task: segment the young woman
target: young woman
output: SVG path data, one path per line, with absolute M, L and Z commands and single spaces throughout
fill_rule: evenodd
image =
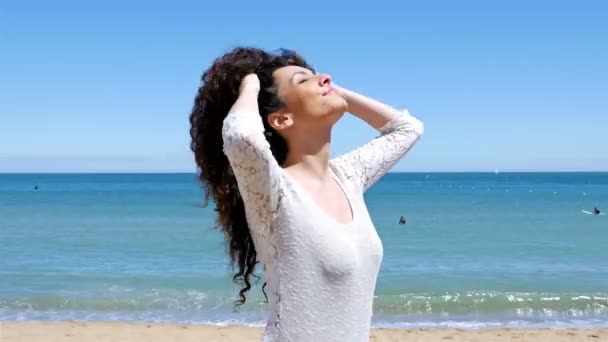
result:
M 364 202 L 363 193 L 392 167 L 414 144 L 423 132 L 423 124 L 409 114 L 335 85 L 327 74 L 318 74 L 296 53 L 284 50 L 275 54 L 252 48 L 237 48 L 217 59 L 204 74 L 190 119 L 193 150 L 207 198 L 216 202 L 218 226 L 225 234 L 231 259 L 239 269 L 233 280 L 243 285 L 237 305 L 245 302 L 245 292 L 251 288 L 250 278 L 259 259 L 263 266 L 270 311 L 263 341 L 349 341 L 368 341 L 374 290 L 383 252 L 382 245 Z M 331 128 L 347 111 L 360 118 L 379 131 L 382 135 L 349 153 L 330 160 Z

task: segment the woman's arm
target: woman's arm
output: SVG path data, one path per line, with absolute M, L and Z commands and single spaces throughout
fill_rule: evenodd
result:
M 239 191 L 245 203 L 248 218 L 257 222 L 250 222 L 250 230 L 269 228 L 272 221 L 272 215 L 278 204 L 278 191 L 280 179 L 280 168 L 270 149 L 270 146 L 264 135 L 264 126 L 259 112 L 257 100 L 260 87 L 259 80 L 256 75 L 248 75 L 242 81 L 238 98 L 223 121 L 222 135 L 224 144 L 223 149 L 229 161 L 238 184 Z
M 353 182 L 364 191 L 365 191 L 394 166 L 418 140 L 424 130 L 422 122 L 410 115 L 406 110 L 402 112 L 380 102 L 370 98 L 340 87 L 334 86 L 337 92 L 347 101 L 348 111 L 381 132 L 380 136 L 353 151 L 338 157 L 331 161 Z
M 380 130 L 391 121 L 401 116 L 401 112 L 392 107 L 373 99 L 333 84 L 333 87 L 337 93 L 345 99 L 348 105 L 348 112 L 363 120 L 375 129 Z

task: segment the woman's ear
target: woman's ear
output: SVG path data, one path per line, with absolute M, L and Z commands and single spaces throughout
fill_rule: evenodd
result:
M 274 130 L 279 131 L 286 129 L 294 125 L 293 115 L 291 113 L 277 112 L 272 112 L 267 117 L 268 123 Z

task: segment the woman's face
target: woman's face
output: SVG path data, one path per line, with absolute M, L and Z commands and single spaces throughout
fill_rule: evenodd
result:
M 278 90 L 278 94 L 285 106 L 283 115 L 290 116 L 291 120 L 285 128 L 295 126 L 301 127 L 305 126 L 332 125 L 343 115 L 347 108 L 347 103 L 342 97 L 338 95 L 332 87 L 330 76 L 324 74 L 316 75 L 311 70 L 297 66 L 286 66 L 275 70 L 273 74 L 275 85 Z

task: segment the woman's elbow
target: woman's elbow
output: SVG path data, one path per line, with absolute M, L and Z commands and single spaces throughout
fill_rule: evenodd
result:
M 418 136 L 422 136 L 424 132 L 424 123 L 421 121 L 417 119 L 415 119 L 414 126 L 414 131 Z

